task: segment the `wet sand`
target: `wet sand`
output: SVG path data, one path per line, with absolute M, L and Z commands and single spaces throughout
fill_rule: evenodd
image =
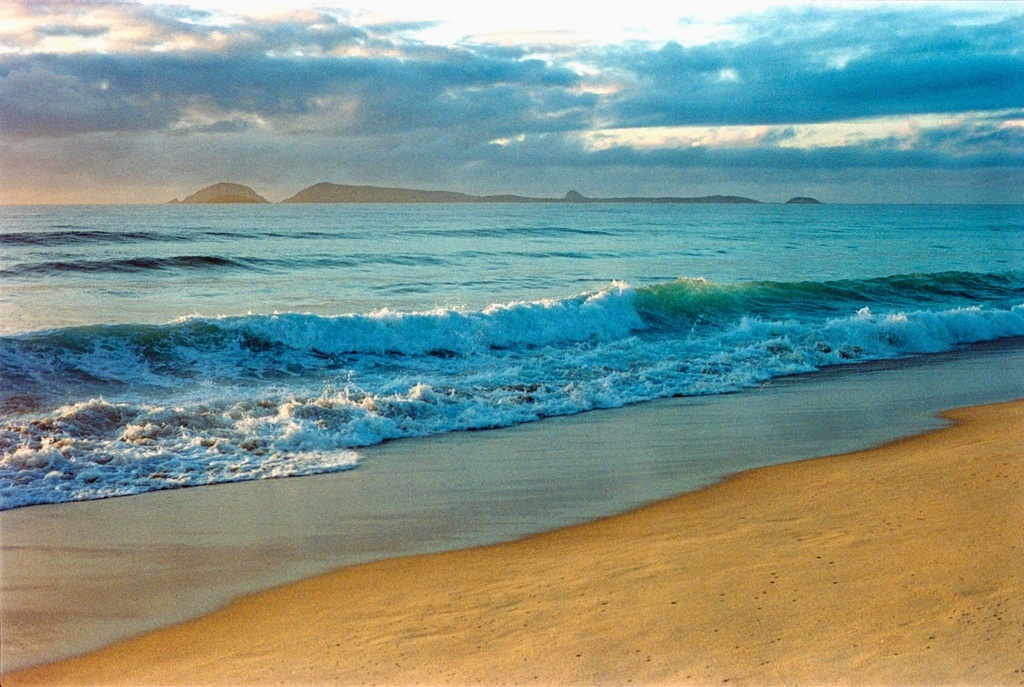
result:
M 4 686 L 31 684 L 691 684 L 1024 684 L 1024 401 L 955 411 L 948 416 L 960 424 L 868 451 L 750 470 L 711 487 L 620 515 L 504 544 L 360 565 L 249 596 L 196 620 L 131 639 L 83 657 L 4 676 Z
M 1024 340 L 1009 340 L 953 353 L 843 367 L 781 380 L 740 394 L 671 399 L 500 429 L 394 442 L 365 450 L 360 470 L 293 479 L 267 480 L 150 493 L 129 497 L 0 511 L 0 670 L 4 673 L 79 655 L 138 634 L 199 617 L 243 595 L 359 563 L 508 541 L 620 513 L 720 481 L 723 477 L 756 467 L 867 448 L 944 425 L 934 414 L 943 409 L 1024 398 L 1024 377 L 1010 373 L 1024 368 Z

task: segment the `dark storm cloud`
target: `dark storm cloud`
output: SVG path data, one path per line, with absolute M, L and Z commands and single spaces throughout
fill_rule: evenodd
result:
M 967 166 L 1024 166 L 1024 125 L 1008 125 L 995 120 L 969 123 L 961 126 L 940 126 L 921 131 L 914 140 L 913 147 L 918 150 L 931 151 L 950 165 Z
M 1020 107 L 1024 102 L 1024 19 L 1014 18 L 988 22 L 968 21 L 969 15 L 912 9 L 873 12 L 812 7 L 764 14 L 741 23 L 748 39 L 691 47 L 670 43 L 654 51 L 646 46 L 616 47 L 599 59 L 605 67 L 628 75 L 630 86 L 608 107 L 620 126 L 763 124 L 822 122 L 874 116 L 950 112 Z
M 340 101 L 355 108 L 342 129 L 359 132 L 396 128 L 411 129 L 471 125 L 494 131 L 534 130 L 543 122 L 554 129 L 581 125 L 579 114 L 593 108 L 594 96 L 573 94 L 566 90 L 579 79 L 572 71 L 548 66 L 541 61 L 497 60 L 458 50 L 447 50 L 428 59 L 341 57 L 308 58 L 184 53 L 153 53 L 142 57 L 134 55 L 9 56 L 0 58 L 0 134 L 19 137 L 50 136 L 91 131 L 161 129 L 173 125 L 190 106 L 213 106 L 225 113 L 244 113 L 277 120 L 287 130 L 289 117 L 321 115 L 328 121 Z
M 611 165 L 626 165 L 639 168 L 677 168 L 698 167 L 794 169 L 887 168 L 925 168 L 952 169 L 974 167 L 1024 166 L 1024 149 L 1008 150 L 989 149 L 966 153 L 951 154 L 946 151 L 932 147 L 901 149 L 876 142 L 864 144 L 806 149 L 757 147 L 743 148 L 687 148 L 639 150 L 623 147 L 594 152 L 587 156 L 589 164 L 598 166 Z
M 174 121 L 177 108 L 166 99 L 156 98 L 121 97 L 110 91 L 109 84 L 101 74 L 87 79 L 82 73 L 83 63 L 70 68 L 63 61 L 46 56 L 26 59 L 8 57 L 0 59 L 0 135 L 16 137 L 55 136 L 98 131 L 135 131 L 165 127 Z
M 139 35 L 122 51 L 10 54 L 0 57 L 0 135 L 16 138 L 49 137 L 95 132 L 186 131 L 246 131 L 257 118 L 275 132 L 324 131 L 347 134 L 437 128 L 477 131 L 477 136 L 496 136 L 548 127 L 556 130 L 585 125 L 595 98 L 570 92 L 580 79 L 573 71 L 538 60 L 524 59 L 522 51 L 478 50 L 422 44 L 402 36 L 431 24 L 402 22 L 355 26 L 334 13 L 304 12 L 273 20 L 247 19 L 226 24 L 210 13 L 174 7 L 85 3 L 80 9 L 116 8 L 116 15 L 83 15 L 90 21 L 107 20 L 112 26 L 86 24 L 76 15 L 52 6 L 40 28 L 4 39 L 11 45 L 33 46 L 45 35 L 84 38 L 116 33 L 114 29 L 127 24 Z M 183 44 L 200 46 L 189 50 L 172 48 Z M 30 14 L 31 4 L 22 4 L 23 11 Z
M 270 21 L 247 20 L 221 27 L 208 12 L 127 4 L 117 6 L 136 25 L 147 27 L 142 47 L 184 37 L 206 42 L 207 48 L 185 51 L 8 55 L 0 59 L 0 134 L 24 137 L 61 135 L 92 131 L 158 130 L 175 127 L 192 107 L 212 108 L 209 117 L 233 121 L 246 115 L 266 120 L 279 131 L 322 130 L 347 133 L 453 127 L 480 141 L 523 133 L 589 128 L 596 120 L 609 127 L 676 125 L 777 124 L 837 121 L 863 117 L 1013 108 L 1024 103 L 1024 18 L 995 20 L 959 12 L 901 8 L 875 12 L 814 7 L 766 13 L 737 21 L 740 39 L 699 46 L 631 44 L 590 49 L 543 60 L 532 59 L 524 46 L 451 47 L 427 45 L 403 38 L 401 33 L 423 26 L 402 24 L 356 27 L 337 16 L 319 12 Z M 584 77 L 557 62 L 571 57 L 598 67 L 600 76 Z M 70 21 L 67 25 L 47 23 L 38 32 L 102 32 Z M 599 96 L 578 87 L 612 80 L 619 88 Z M 361 56 L 330 54 L 348 48 L 359 48 Z

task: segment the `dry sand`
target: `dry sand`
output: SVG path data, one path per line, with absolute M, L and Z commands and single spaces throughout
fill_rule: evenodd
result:
M 874 450 L 765 468 L 738 475 L 719 485 L 622 515 L 506 544 L 357 566 L 247 597 L 198 620 L 138 637 L 83 657 L 4 676 L 4 687 L 33 684 L 648 684 L 1024 684 L 1024 401 L 950 412 L 958 425 Z

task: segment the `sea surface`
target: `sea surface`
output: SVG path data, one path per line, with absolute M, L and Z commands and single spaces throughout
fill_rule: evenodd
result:
M 359 466 L 361 449 L 387 440 L 499 427 L 667 397 L 725 394 L 832 366 L 949 352 L 969 345 L 1024 335 L 1024 206 L 674 205 L 630 204 L 540 204 L 0 207 L 0 508 L 100 498 L 169 488 L 347 470 Z

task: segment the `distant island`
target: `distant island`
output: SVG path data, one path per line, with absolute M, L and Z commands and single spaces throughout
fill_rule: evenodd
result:
M 309 187 L 281 202 L 286 203 L 612 203 L 635 202 L 664 203 L 760 203 L 755 200 L 743 197 L 718 195 L 701 197 L 658 197 L 588 198 L 576 191 L 570 191 L 562 198 L 529 197 L 509 194 L 480 196 L 448 191 L 433 191 L 367 186 L 344 185 L 322 182 Z
M 814 198 L 808 197 L 794 197 L 787 201 L 786 204 L 822 204 L 822 202 Z
M 448 191 L 433 191 L 361 185 L 345 185 L 322 182 L 306 188 L 280 202 L 285 203 L 581 203 L 650 203 L 673 204 L 758 204 L 762 202 L 747 197 L 728 195 L 715 195 L 695 197 L 677 197 L 673 196 L 589 198 L 574 190 L 570 191 L 562 198 L 531 197 L 507 194 L 480 196 Z M 202 189 L 180 201 L 176 199 L 171 203 L 267 203 L 268 201 L 250 188 L 241 184 L 219 183 Z M 786 204 L 821 204 L 818 200 L 806 197 L 793 197 Z
M 249 187 L 239 184 L 222 182 L 209 186 L 186 197 L 180 201 L 174 199 L 170 203 L 199 204 L 229 204 L 252 203 L 268 203 L 270 202 Z
M 483 197 L 448 191 L 430 191 L 369 186 L 342 185 L 325 182 L 321 182 L 300 191 L 293 196 L 282 201 L 282 203 L 451 203 L 480 202 L 499 196 Z M 506 202 L 530 202 L 528 198 L 516 196 L 503 196 Z

